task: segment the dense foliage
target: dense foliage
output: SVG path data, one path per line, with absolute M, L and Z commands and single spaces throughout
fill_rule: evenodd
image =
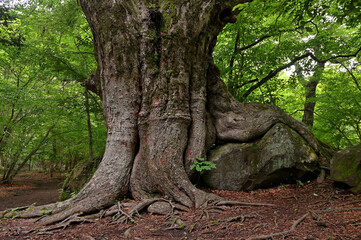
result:
M 247 4 L 243 4 L 239 6 L 238 20 L 236 24 L 228 24 L 218 39 L 218 43 L 214 55 L 217 63 L 221 70 L 222 77 L 231 93 L 241 101 L 249 102 L 254 101 L 277 105 L 296 118 L 305 122 L 311 128 L 318 138 L 338 148 L 343 148 L 360 142 L 361 113 L 360 108 L 360 52 L 361 48 L 360 11 L 361 5 L 353 1 L 269 1 L 257 0 Z
M 349 0 L 332 1 L 328 0 L 306 1 L 272 1 L 256 0 L 248 4 L 242 4 L 237 7 L 238 21 L 234 24 L 228 24 L 220 36 L 213 56 L 221 71 L 222 77 L 231 93 L 241 101 L 247 102 L 254 101 L 277 105 L 299 120 L 303 118 L 318 138 L 335 147 L 340 148 L 359 143 L 361 139 L 361 97 L 360 66 L 361 32 L 360 28 L 361 14 L 360 4 Z M 23 1 L 18 6 L 8 1 L 0 5 L 0 155 L 3 182 L 9 182 L 25 166 L 40 166 L 48 170 L 70 169 L 80 161 L 87 160 L 102 155 L 104 150 L 106 132 L 102 115 L 100 99 L 80 86 L 95 69 L 95 63 L 91 33 L 76 0 L 54 1 Z M 311 102 L 311 114 L 305 118 L 306 109 Z
M 89 146 L 93 150 L 95 157 L 103 154 L 106 134 L 102 116 L 100 99 L 93 94 L 85 94 L 84 89 L 80 85 L 94 69 L 95 64 L 91 34 L 79 7 L 75 1 L 59 1 L 56 5 L 54 0 L 52 3 L 34 2 L 25 6 L 14 6 L 11 10 L 1 5 L 0 18 L 1 27 L 0 42 L 0 94 L 1 98 L 0 109 L 0 159 L 3 172 L 2 182 L 11 182 L 12 178 L 25 166 L 42 168 L 50 171 L 63 169 L 70 169 L 78 162 L 89 158 Z M 90 108 L 91 129 L 88 128 L 85 104 L 87 96 Z M 93 134 L 92 139 L 87 135 L 90 130 Z M 94 141 L 93 146 L 88 145 L 90 140 Z

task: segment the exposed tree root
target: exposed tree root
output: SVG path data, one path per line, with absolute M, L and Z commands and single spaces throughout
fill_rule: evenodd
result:
M 289 234 L 293 231 L 294 231 L 297 226 L 311 213 L 308 212 L 294 222 L 290 229 L 286 231 L 275 233 L 274 233 L 267 235 L 263 235 L 249 238 L 246 240 L 256 240 L 269 239 L 273 239 L 273 237 L 282 236 L 288 235 Z
M 114 221 L 116 221 L 123 216 L 124 216 L 124 221 L 127 222 L 128 220 L 132 222 L 136 222 L 135 221 L 132 217 L 132 216 L 123 211 L 121 206 L 120 205 L 119 201 L 118 203 L 118 212 L 115 218 L 114 217 Z
M 79 217 L 79 214 L 76 215 L 72 216 L 64 220 L 58 224 L 55 225 L 41 230 L 41 232 L 53 231 L 54 230 L 60 229 L 64 229 L 70 226 L 70 225 L 79 224 L 89 223 L 93 223 L 95 222 L 84 217 Z
M 97 218 L 107 217 L 114 216 L 110 224 L 123 223 L 127 221 L 135 222 L 133 216 L 137 214 L 145 208 L 151 204 L 157 201 L 164 201 L 169 202 L 168 200 L 160 198 L 153 198 L 151 199 L 145 199 L 139 202 L 134 204 L 128 212 L 127 212 L 121 208 L 125 207 L 119 202 L 106 210 L 102 210 L 98 213 L 90 215 L 85 215 L 76 208 L 72 208 L 60 213 L 62 213 L 61 217 L 57 216 L 59 214 L 51 215 L 43 215 L 34 221 L 37 222 L 41 225 L 47 225 L 58 222 L 56 225 L 46 228 L 41 229 L 40 232 L 41 233 L 47 232 L 59 229 L 64 229 L 71 225 L 76 224 L 90 223 L 94 222 L 90 219 Z M 34 229 L 26 233 L 31 233 L 35 231 L 39 231 L 38 229 Z M 20 210 L 26 210 L 26 207 L 21 207 Z M 5 212 L 15 212 L 10 209 Z M 61 221 L 55 221 L 61 218 L 63 218 Z M 68 214 L 70 216 L 63 217 Z M 41 206 L 36 209 L 42 208 Z M 175 208 L 175 205 L 171 205 Z M 71 215 L 72 212 L 76 212 Z
M 28 234 L 35 232 L 38 232 L 38 234 L 45 234 L 48 232 L 49 232 L 60 229 L 64 229 L 70 226 L 71 225 L 89 223 L 93 223 L 95 222 L 85 217 L 80 217 L 78 216 L 82 214 L 80 213 L 78 214 L 76 214 L 65 219 L 59 223 L 55 225 L 45 228 L 40 229 L 35 228 L 25 233 Z
M 242 223 L 244 222 L 246 218 L 252 218 L 255 216 L 249 215 L 238 215 L 240 216 L 230 217 L 232 218 L 223 219 L 215 221 L 210 222 L 210 223 L 203 227 L 204 228 L 209 228 L 213 226 L 221 224 L 225 224 L 233 222 L 238 222 Z M 207 234 L 215 232 L 222 229 L 227 228 L 227 225 L 224 225 L 220 227 L 219 228 L 206 231 L 207 232 L 202 232 L 202 234 Z
M 208 84 L 209 98 L 208 96 L 210 113 L 215 120 L 215 126 L 217 134 L 217 139 L 226 142 L 248 142 L 264 135 L 271 127 L 277 123 L 283 123 L 300 134 L 313 149 L 317 153 L 319 153 L 319 144 L 307 126 L 291 117 L 278 107 L 274 106 L 257 103 L 241 103 L 231 96 L 224 83 L 219 77 L 219 69 L 212 63 L 209 68 L 209 80 Z

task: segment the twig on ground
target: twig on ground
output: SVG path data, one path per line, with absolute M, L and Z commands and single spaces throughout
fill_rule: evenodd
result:
M 258 240 L 269 239 L 274 237 L 286 235 L 290 233 L 295 230 L 295 229 L 310 213 L 308 212 L 305 214 L 300 218 L 295 221 L 290 229 L 290 230 L 285 231 L 271 234 L 267 235 L 258 236 L 249 238 L 246 240 Z
M 324 227 L 328 227 L 326 223 L 332 224 L 331 223 L 325 220 L 314 211 L 310 211 L 312 215 L 314 220 L 316 220 L 316 224 L 319 226 Z
M 278 217 L 274 216 L 274 222 L 276 229 L 278 227 L 277 218 Z
M 319 210 L 314 212 L 321 213 L 337 212 L 341 212 L 356 211 L 361 211 L 361 208 L 344 208 L 340 209 L 333 209 Z
M 203 234 L 208 234 L 219 231 L 220 230 L 226 228 L 226 226 L 222 226 L 216 229 L 212 230 L 211 230 L 204 232 L 201 233 Z
M 277 206 L 273 204 L 261 203 L 252 203 L 246 202 L 230 201 L 220 201 L 215 204 L 216 206 L 227 205 L 237 205 L 254 206 L 268 206 L 272 207 Z
M 246 218 L 252 218 L 255 216 L 251 215 L 239 215 L 241 216 L 237 216 L 222 220 L 219 220 L 223 222 L 227 222 L 240 221 L 242 223 L 244 222 Z
M 132 228 L 128 228 L 124 233 L 124 237 L 127 237 L 125 238 L 130 239 L 132 235 L 131 232 L 133 228 L 131 227 Z
M 237 216 L 220 220 L 218 220 L 211 222 L 204 227 L 202 228 L 209 228 L 216 225 L 224 223 L 228 223 L 236 221 L 240 221 L 240 223 L 242 223 L 244 222 L 246 218 L 251 218 L 255 216 L 247 215 L 240 215 L 238 216 Z M 205 232 L 202 232 L 202 234 L 207 234 L 219 231 L 220 230 L 228 227 L 228 225 L 224 225 L 218 228 L 213 230 L 209 230 Z
M 211 226 L 217 225 L 223 223 L 228 223 L 236 221 L 240 221 L 238 222 L 242 223 L 244 222 L 246 218 L 251 218 L 255 216 L 249 215 L 239 215 L 237 216 L 228 218 L 219 220 L 216 220 L 209 223 L 205 226 L 204 225 L 203 229 L 206 228 L 213 227 Z
M 357 203 L 360 203 L 361 201 L 361 199 L 357 200 L 349 202 L 347 202 L 339 205 L 342 206 L 349 205 Z
M 258 228 L 262 227 L 266 227 L 269 225 L 265 223 L 261 223 L 259 224 L 258 224 L 252 228 L 252 231 L 256 230 Z
M 291 196 L 287 196 L 281 198 L 283 199 L 288 199 L 295 198 L 293 199 L 298 200 L 297 196 L 295 194 Z
M 177 216 L 172 222 L 171 227 L 169 227 L 162 230 L 170 230 L 185 229 L 186 226 L 185 225 L 183 221 L 180 217 Z

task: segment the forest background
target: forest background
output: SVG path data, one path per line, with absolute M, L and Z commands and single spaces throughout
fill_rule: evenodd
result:
M 104 151 L 106 138 L 106 129 L 99 97 L 81 85 L 96 68 L 96 62 L 94 57 L 92 35 L 81 9 L 75 0 L 31 0 L 16 4 L 12 1 L 0 1 L 0 170 L 2 183 L 11 183 L 15 176 L 24 169 L 41 169 L 52 173 L 57 171 L 69 174 L 75 166 L 83 166 L 85 161 L 94 171 Z M 251 3 L 237 6 L 240 12 L 235 23 L 227 25 L 219 36 L 214 54 L 214 59 L 221 71 L 221 77 L 232 94 L 242 102 L 259 102 L 276 105 L 295 118 L 307 124 L 317 138 L 336 149 L 341 149 L 361 142 L 361 93 L 360 70 L 361 32 L 360 28 L 361 14 L 361 6 L 354 1 L 313 1 L 304 13 L 304 5 L 310 1 L 270 1 L 256 0 Z

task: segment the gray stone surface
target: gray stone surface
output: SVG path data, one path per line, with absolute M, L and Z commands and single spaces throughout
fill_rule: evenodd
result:
M 208 161 L 214 162 L 217 168 L 202 175 L 202 180 L 210 187 L 216 189 L 235 190 L 235 191 L 252 189 L 272 186 L 278 184 L 300 179 L 307 174 L 317 174 L 320 172 L 317 155 L 301 136 L 283 124 L 276 124 L 259 140 L 252 143 L 241 143 L 243 144 L 234 143 L 226 144 L 217 148 L 210 153 L 208 157 Z
M 172 208 L 168 202 L 159 202 L 159 201 L 150 205 L 147 209 L 148 212 L 153 214 L 164 215 L 170 214 L 172 212 Z
M 334 156 L 331 160 L 330 175 L 331 179 L 335 181 L 344 183 L 351 187 L 351 191 L 355 193 L 361 193 L 361 144 L 349 147 L 338 152 Z

